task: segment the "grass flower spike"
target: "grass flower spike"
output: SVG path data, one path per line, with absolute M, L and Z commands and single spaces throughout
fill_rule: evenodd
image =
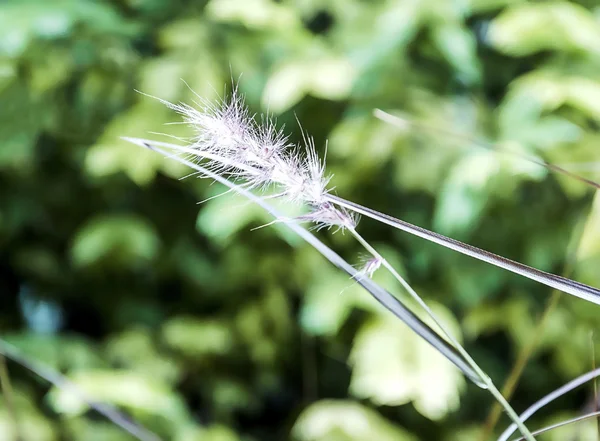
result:
M 327 187 L 331 178 L 325 174 L 325 164 L 320 159 L 316 151 L 313 139 L 304 135 L 304 152 L 300 151 L 276 125 L 272 119 L 264 116 L 259 124 L 246 108 L 243 99 L 235 88 L 230 99 L 222 99 L 215 105 L 200 98 L 195 102 L 196 108 L 185 104 L 175 104 L 161 100 L 165 104 L 182 115 L 185 122 L 193 128 L 195 133 L 188 148 L 174 148 L 181 152 L 207 160 L 202 164 L 210 170 L 244 183 L 247 188 L 265 189 L 273 186 L 277 186 L 278 196 L 287 198 L 291 202 L 304 204 L 312 210 L 297 220 L 314 222 L 319 228 L 336 226 L 341 229 L 356 225 L 357 215 L 352 216 L 343 208 L 338 208 L 327 199 L 328 191 Z

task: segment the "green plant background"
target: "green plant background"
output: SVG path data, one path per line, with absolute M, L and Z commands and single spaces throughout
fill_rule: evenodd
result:
M 250 231 L 270 220 L 262 211 L 231 195 L 196 204 L 224 190 L 202 178 L 180 180 L 189 170 L 119 139 L 120 135 L 166 139 L 151 132 L 190 136 L 184 125 L 164 125 L 180 118 L 147 94 L 171 101 L 215 100 L 236 81 L 253 113 L 270 110 L 295 141 L 301 139 L 296 116 L 323 154 L 328 139 L 328 166 L 338 195 L 547 271 L 572 274 L 577 280 L 600 287 L 600 201 L 588 187 L 512 156 L 476 147 L 473 137 L 557 163 L 592 162 L 600 158 L 600 5 L 597 1 L 439 0 L 208 0 L 8 0 L 0 3 L 0 332 L 29 357 L 59 369 L 94 397 L 113 403 L 165 439 L 180 441 L 296 440 L 301 441 L 478 440 L 492 400 L 412 334 L 323 258 L 278 226 Z M 452 327 L 478 362 L 501 386 L 520 352 L 528 345 L 551 293 L 547 288 L 365 219 L 358 226 Z M 549 391 L 593 367 L 599 344 L 600 308 L 564 295 L 544 326 L 512 402 L 519 411 Z M 19 366 L 8 363 L 23 441 L 128 440 L 129 436 L 63 391 L 51 387 Z M 532 420 L 532 428 L 576 415 L 593 405 L 593 388 L 587 385 Z M 360 263 L 361 248 L 347 235 L 320 235 L 352 263 Z M 597 439 L 591 422 L 555 431 L 543 440 Z M 427 124 L 431 128 L 394 127 L 373 117 L 375 107 Z M 11 439 L 12 423 L 3 400 L 0 404 L 0 439 Z M 385 273 L 375 278 L 402 297 L 402 291 Z

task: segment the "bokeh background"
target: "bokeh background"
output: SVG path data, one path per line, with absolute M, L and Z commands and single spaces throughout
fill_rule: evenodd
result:
M 197 205 L 224 188 L 187 175 L 185 167 L 120 140 L 121 135 L 167 139 L 152 132 L 189 136 L 178 116 L 147 94 L 174 102 L 219 98 L 237 83 L 252 112 L 270 111 L 295 141 L 301 140 L 297 117 L 323 154 L 328 139 L 327 166 L 340 196 L 536 267 L 600 287 L 600 204 L 592 188 L 501 151 L 508 149 L 563 165 L 594 180 L 600 155 L 600 5 L 597 1 L 439 0 L 96 0 L 7 0 L 0 2 L 0 333 L 28 357 L 61 371 L 92 396 L 115 405 L 166 440 L 187 441 L 295 440 L 300 441 L 417 440 L 484 441 L 507 425 L 503 416 L 492 431 L 483 429 L 494 400 L 474 386 L 317 253 L 277 226 L 250 231 L 271 220 L 257 208 L 231 194 Z M 599 308 L 363 218 L 358 229 L 391 260 L 449 325 L 500 387 L 528 354 L 512 402 L 517 411 L 597 364 Z M 22 441 L 120 441 L 132 438 L 73 398 L 14 363 L 7 362 Z M 558 401 L 531 421 L 532 429 L 594 408 L 591 384 Z M 355 265 L 361 262 L 361 249 L 348 235 L 319 232 L 320 237 Z M 545 440 L 596 440 L 594 421 L 551 432 Z M 0 440 L 17 440 L 5 400 L 0 401 Z M 407 118 L 404 126 L 392 126 L 372 116 L 376 107 Z M 385 273 L 374 278 L 402 297 L 404 293 Z M 492 143 L 492 150 L 479 147 L 475 140 Z

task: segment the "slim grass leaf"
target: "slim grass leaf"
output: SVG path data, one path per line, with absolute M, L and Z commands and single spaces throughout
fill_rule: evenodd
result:
M 595 378 L 600 376 L 600 368 L 598 368 L 580 376 L 548 394 L 533 404 L 521 414 L 519 416 L 520 420 L 524 422 L 542 408 L 566 393 Z M 511 424 L 502 434 L 498 439 L 498 441 L 506 441 L 517 428 L 515 424 Z
M 414 235 L 438 244 L 463 254 L 512 272 L 587 301 L 600 305 L 600 290 L 576 281 L 560 276 L 545 272 L 481 249 L 417 226 L 353 202 L 344 199 L 334 195 L 329 194 L 325 197 L 331 202 L 341 207 L 355 212 Z
M 595 412 L 588 413 L 574 418 L 568 419 L 532 432 L 532 435 L 539 435 L 564 426 L 583 421 L 588 419 L 593 418 L 600 416 L 600 411 L 593 411 Z M 512 441 L 520 441 L 524 440 L 524 437 L 519 437 Z
M 94 401 L 84 393 L 74 384 L 58 372 L 40 363 L 25 357 L 17 348 L 0 339 L 0 354 L 9 359 L 21 365 L 60 389 L 67 390 L 76 396 L 88 406 L 104 416 L 116 425 L 120 427 L 140 441 L 160 441 L 160 438 L 155 434 L 149 431 L 122 414 L 115 408 L 107 404 Z
M 544 167 L 553 172 L 564 175 L 576 180 L 584 183 L 596 189 L 600 189 L 600 184 L 594 181 L 581 176 L 558 165 L 547 162 L 534 156 L 525 154 L 525 153 L 478 139 L 469 135 L 456 132 L 433 126 L 426 123 L 407 119 L 396 116 L 379 109 L 374 109 L 374 116 L 381 120 L 397 127 L 403 130 L 408 126 L 423 129 L 429 131 L 436 132 L 444 136 L 450 136 L 458 139 L 462 139 L 468 142 L 490 151 L 498 153 L 506 153 L 531 163 Z

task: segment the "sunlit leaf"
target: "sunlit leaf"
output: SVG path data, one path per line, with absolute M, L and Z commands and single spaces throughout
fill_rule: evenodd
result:
M 66 430 L 74 439 L 84 439 L 90 441 L 131 441 L 131 435 L 126 432 L 121 428 L 110 422 L 102 421 L 93 421 L 88 418 L 77 417 L 67 419 Z
M 266 224 L 272 221 L 260 208 L 253 204 L 250 204 L 242 198 L 235 195 L 227 194 L 206 202 L 198 215 L 196 225 L 197 229 L 218 244 L 223 245 L 234 239 L 233 235 L 243 229 L 250 229 L 249 224 L 255 221 L 260 225 Z M 219 188 L 218 191 L 226 191 Z
M 459 404 L 459 395 L 466 382 L 461 373 L 453 366 L 442 359 L 440 354 L 414 334 L 400 322 L 390 320 L 386 315 L 371 320 L 361 328 L 355 339 L 350 359 L 352 367 L 352 378 L 350 390 L 357 397 L 368 398 L 378 405 L 387 405 L 396 406 L 411 402 L 420 413 L 432 419 L 440 419 L 450 412 L 456 410 Z M 457 335 L 458 326 L 449 313 L 440 307 L 435 306 L 436 314 L 444 320 Z
M 333 400 L 324 400 L 313 404 L 300 415 L 293 428 L 294 438 L 301 441 L 356 441 L 369 439 L 383 441 L 416 441 L 416 437 L 406 431 L 386 420 L 374 411 L 360 404 L 351 401 Z
M 169 383 L 175 382 L 180 377 L 180 369 L 176 362 L 158 352 L 153 337 L 148 330 L 141 328 L 129 330 L 114 336 L 107 341 L 106 348 L 107 358 L 116 365 L 122 366 L 145 375 L 149 375 L 162 381 Z
M 188 356 L 201 358 L 205 356 L 220 355 L 224 355 L 233 349 L 235 341 L 231 330 L 225 322 L 214 320 L 206 320 L 190 317 L 177 317 L 168 321 L 162 328 L 162 335 L 166 343 L 172 348 Z
M 13 417 L 6 408 L 0 408 L 0 432 L 5 440 L 12 440 L 19 439 L 18 434 L 25 439 L 33 441 L 55 441 L 59 439 L 56 432 L 53 424 L 41 414 L 32 410 L 22 411 L 19 412 L 19 432 L 15 431 L 14 421 Z
M 363 294 L 359 285 L 353 280 L 337 272 L 323 270 L 319 277 L 310 284 L 306 292 L 300 316 L 302 327 L 309 333 L 315 335 L 333 335 L 337 333 L 354 307 L 360 305 L 368 309 L 370 305 L 367 298 Z
M 253 0 L 241 2 L 234 0 L 211 0 L 207 7 L 208 16 L 216 20 L 228 22 L 237 22 L 251 28 L 255 28 L 259 29 L 270 28 L 286 29 L 288 31 L 299 24 L 298 18 L 293 14 L 293 10 L 285 5 L 271 2 L 267 0 Z
M 437 46 L 447 60 L 457 72 L 460 79 L 468 84 L 479 83 L 481 75 L 480 67 L 476 52 L 476 42 L 474 36 L 466 28 L 456 25 L 445 24 L 445 25 L 436 26 L 433 31 L 433 38 Z
M 488 201 L 488 195 L 487 186 L 489 182 L 499 170 L 499 164 L 497 158 L 489 152 L 474 151 L 461 159 L 452 169 L 441 190 L 434 218 L 435 230 L 443 234 L 462 237 L 472 229 L 481 215 Z
M 356 70 L 349 61 L 344 59 L 331 57 L 320 60 L 312 65 L 310 68 L 309 91 L 315 96 L 327 99 L 336 100 L 346 99 L 349 94 L 357 73 Z
M 502 12 L 493 22 L 489 31 L 488 38 L 491 44 L 498 49 L 508 54 L 518 56 L 527 55 L 544 50 L 587 51 L 596 54 L 600 53 L 600 27 L 591 13 L 582 6 L 564 1 L 559 2 L 527 3 L 511 7 Z
M 107 215 L 94 217 L 84 225 L 76 235 L 71 248 L 71 257 L 74 264 L 83 267 L 92 265 L 102 261 L 110 265 L 117 264 L 128 267 L 133 267 L 153 259 L 160 248 L 160 241 L 153 227 L 145 219 L 131 215 Z
M 307 91 L 307 80 L 308 74 L 306 66 L 301 63 L 296 62 L 283 65 L 276 69 L 270 77 L 266 84 L 262 99 L 262 103 L 263 107 L 275 113 L 281 113 L 296 104 L 303 98 Z
M 118 172 L 124 172 L 135 182 L 140 185 L 146 185 L 153 180 L 158 170 L 167 171 L 171 176 L 179 177 L 184 175 L 184 168 L 175 161 L 166 161 L 149 151 L 137 148 L 130 143 L 121 139 L 122 136 L 139 137 L 146 138 L 150 131 L 160 130 L 165 123 L 175 121 L 180 121 L 177 116 L 169 112 L 164 105 L 157 103 L 150 103 L 151 98 L 145 98 L 145 100 L 132 108 L 127 112 L 119 116 L 108 125 L 99 141 L 87 151 L 85 166 L 87 172 L 91 175 L 97 177 L 109 176 Z M 187 134 L 185 128 L 180 130 Z
M 15 432 L 14 416 L 9 408 L 3 402 L 0 406 L 0 433 L 3 439 L 10 440 L 17 440 L 19 434 L 25 439 L 35 441 L 57 441 L 59 438 L 57 424 L 37 408 L 38 400 L 31 390 L 25 390 L 18 386 L 13 385 L 12 394 L 10 395 L 12 410 L 18 417 L 19 426 L 18 427 L 19 433 Z M 4 399 L 7 397 L 5 389 L 2 393 Z
M 493 303 L 488 303 L 482 304 L 470 310 L 465 320 L 465 332 L 470 336 L 474 338 L 478 336 L 502 330 L 508 333 L 516 345 L 521 346 L 527 342 L 523 337 L 531 334 L 535 326 L 530 312 L 531 304 L 526 298 L 514 298 L 500 305 Z
M 224 426 L 218 425 L 212 425 L 214 426 L 200 428 L 195 426 L 185 427 L 181 427 L 173 441 L 239 441 L 240 439 L 234 430 Z
M 91 398 L 101 402 L 122 406 L 139 414 L 151 415 L 172 420 L 173 422 L 186 420 L 188 415 L 184 402 L 174 392 L 158 379 L 126 371 L 104 370 L 86 370 L 73 373 L 69 378 L 77 387 Z M 68 389 L 61 389 L 54 387 L 47 396 L 50 406 L 57 412 L 72 415 L 79 415 L 87 410 L 88 406 L 76 395 Z

